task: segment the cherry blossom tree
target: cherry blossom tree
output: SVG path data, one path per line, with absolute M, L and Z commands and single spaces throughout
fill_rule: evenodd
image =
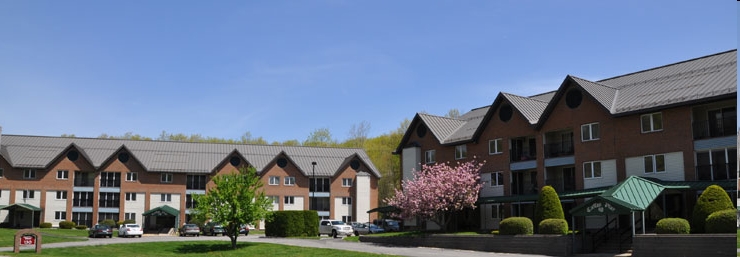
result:
M 414 179 L 403 181 L 403 190 L 396 189 L 394 197 L 386 199 L 387 203 L 400 209 L 399 213 L 393 214 L 397 217 L 406 219 L 414 217 L 434 222 L 442 228 L 446 229 L 453 212 L 469 208 L 475 208 L 475 202 L 477 201 L 482 184 L 479 171 L 486 162 L 478 163 L 474 160 L 469 162 L 457 163 L 456 167 L 449 166 L 449 163 L 440 163 L 432 165 L 422 165 L 422 171 L 414 171 Z

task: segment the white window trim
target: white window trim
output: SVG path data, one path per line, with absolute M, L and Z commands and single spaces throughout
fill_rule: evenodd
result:
M 352 187 L 352 184 L 353 182 L 351 178 L 342 178 L 342 187 Z M 349 184 L 345 183 L 345 182 L 349 181 Z
M 24 169 L 23 172 L 23 179 L 35 179 L 37 174 L 35 169 Z M 28 171 L 28 175 L 33 175 L 31 176 L 26 176 L 27 174 Z
M 163 183 L 173 183 L 174 177 L 175 176 L 171 173 L 162 173 L 160 176 L 160 182 Z
M 342 205 L 350 206 L 352 205 L 351 201 L 352 203 L 352 198 L 350 197 L 342 197 Z
M 426 151 L 425 152 L 425 163 L 429 164 L 437 162 L 436 161 L 436 150 L 428 150 Z
M 130 192 L 126 192 L 124 195 L 125 201 L 128 202 L 136 202 L 137 200 L 137 193 Z
M 285 178 L 284 176 L 284 185 L 287 186 L 294 186 L 295 184 L 295 177 L 290 176 L 286 176 Z
M 138 173 L 136 172 L 127 172 L 126 175 L 126 180 L 124 181 L 130 182 L 134 182 L 138 181 Z
M 489 140 L 489 155 L 491 155 L 502 154 L 503 152 L 501 148 L 502 148 L 503 140 L 502 138 L 495 138 L 497 139 Z M 491 149 L 491 144 L 493 141 L 494 143 L 494 148 L 496 149 Z M 495 143 L 495 142 L 499 142 L 497 143 Z
M 642 133 L 650 133 L 662 131 L 664 127 L 663 125 L 663 121 L 662 112 L 654 112 L 656 113 L 652 113 L 641 115 L 640 118 L 641 123 L 640 124 L 640 128 Z M 643 117 L 644 117 L 649 115 L 650 119 L 650 130 L 646 131 L 643 130 Z M 655 122 L 653 118 L 655 114 L 660 114 L 661 116 L 661 129 L 655 129 Z
M 284 196 L 284 197 L 283 201 L 284 205 L 294 205 L 295 203 L 295 197 L 293 196 Z M 290 203 L 288 203 L 287 199 L 288 201 L 289 198 L 291 200 Z
M 164 193 L 160 194 L 160 202 L 163 202 L 168 203 L 172 202 L 172 194 L 170 193 Z
M 55 200 L 57 200 L 66 201 L 68 198 L 67 191 L 56 191 L 55 196 Z M 65 198 L 60 198 L 60 196 L 64 197 Z
M 54 220 L 66 220 L 66 211 L 55 211 L 55 216 Z M 62 214 L 64 215 L 59 215 Z M 62 216 L 64 217 L 59 217 Z
M 57 174 L 56 179 L 59 180 L 68 180 L 69 178 L 69 171 L 67 170 L 57 170 Z M 66 175 L 62 177 L 59 176 L 63 174 L 63 175 Z
M 599 163 L 600 170 L 601 168 L 602 169 L 601 162 L 599 161 L 593 161 L 589 162 L 584 162 L 583 165 L 583 169 L 584 179 L 599 179 L 603 177 L 603 170 L 602 170 L 601 170 L 601 174 L 598 176 L 595 175 L 595 171 L 594 166 L 595 163 Z M 586 168 L 587 164 L 590 168 L 590 176 L 588 177 L 586 177 Z
M 668 171 L 666 169 L 665 154 L 656 154 L 654 155 L 649 155 L 643 156 L 643 165 L 644 167 L 644 162 L 646 157 L 650 157 L 652 160 L 652 168 L 653 170 L 649 172 L 646 170 L 643 172 L 646 174 L 651 174 L 664 173 Z M 662 171 L 658 171 L 657 168 L 658 168 L 657 163 L 657 156 L 662 156 L 663 160 L 663 169 Z
M 503 176 L 503 172 L 499 171 L 498 172 L 494 172 L 490 173 L 491 179 L 490 184 L 489 182 L 490 187 L 503 187 L 505 183 L 504 182 Z M 501 174 L 502 176 L 502 180 L 500 181 L 498 181 L 497 176 L 497 174 Z M 495 186 L 493 183 L 495 181 L 497 182 Z
M 459 146 L 455 146 L 455 160 L 458 160 L 467 158 L 467 149 L 466 145 L 457 145 Z M 462 151 L 463 150 L 465 151 Z
M 270 176 L 268 180 L 268 185 L 279 185 L 280 181 L 280 176 Z M 275 180 L 277 181 L 273 182 L 273 178 L 277 179 Z
M 594 137 L 594 125 L 598 125 L 600 131 L 600 127 L 599 122 L 592 122 L 594 123 L 590 123 L 581 125 L 581 138 L 582 142 L 595 141 L 600 140 L 600 137 Z M 589 127 L 589 138 L 587 139 L 583 138 L 583 133 L 584 127 Z

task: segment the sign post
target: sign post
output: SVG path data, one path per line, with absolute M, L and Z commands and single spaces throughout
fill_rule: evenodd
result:
M 41 253 L 41 243 L 42 245 L 41 235 L 38 231 L 31 229 L 24 229 L 19 231 L 15 233 L 14 248 L 14 253 L 20 253 L 20 246 L 28 246 L 35 245 L 36 254 Z

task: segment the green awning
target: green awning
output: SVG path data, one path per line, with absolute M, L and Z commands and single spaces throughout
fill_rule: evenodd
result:
M 29 204 L 23 203 L 17 203 L 13 204 L 0 207 L 0 210 L 7 210 L 24 209 L 30 211 L 42 211 L 42 209 L 38 207 Z
M 380 207 L 374 208 L 366 212 L 369 213 L 376 212 L 385 213 L 396 212 L 401 211 L 395 206 L 384 206 Z
M 618 214 L 628 214 L 635 211 L 644 211 L 661 193 L 665 188 L 663 185 L 637 176 L 630 176 L 630 177 L 601 194 L 572 209 L 570 213 L 575 216 L 588 216 Z
M 538 194 L 530 194 L 526 195 L 499 196 L 491 197 L 480 197 L 476 204 L 489 204 L 500 203 L 523 202 L 527 202 L 536 201 L 540 198 Z M 558 194 L 558 195 L 561 200 L 566 199 L 574 199 L 590 197 L 601 194 L 611 187 L 597 187 L 599 188 L 594 188 L 579 190 L 566 191 Z
M 180 211 L 174 208 L 167 205 L 163 205 L 150 210 L 143 213 L 142 215 L 145 216 L 175 216 L 175 217 L 179 216 L 180 212 Z

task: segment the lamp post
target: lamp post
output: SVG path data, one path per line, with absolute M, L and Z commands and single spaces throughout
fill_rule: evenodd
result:
M 313 209 L 315 209 L 318 211 L 316 204 L 315 194 L 317 181 L 316 182 L 315 173 L 315 167 L 317 164 L 318 163 L 314 161 L 310 164 L 312 164 L 312 175 L 313 185 L 313 189 L 309 189 L 311 190 L 311 203 L 313 207 Z

